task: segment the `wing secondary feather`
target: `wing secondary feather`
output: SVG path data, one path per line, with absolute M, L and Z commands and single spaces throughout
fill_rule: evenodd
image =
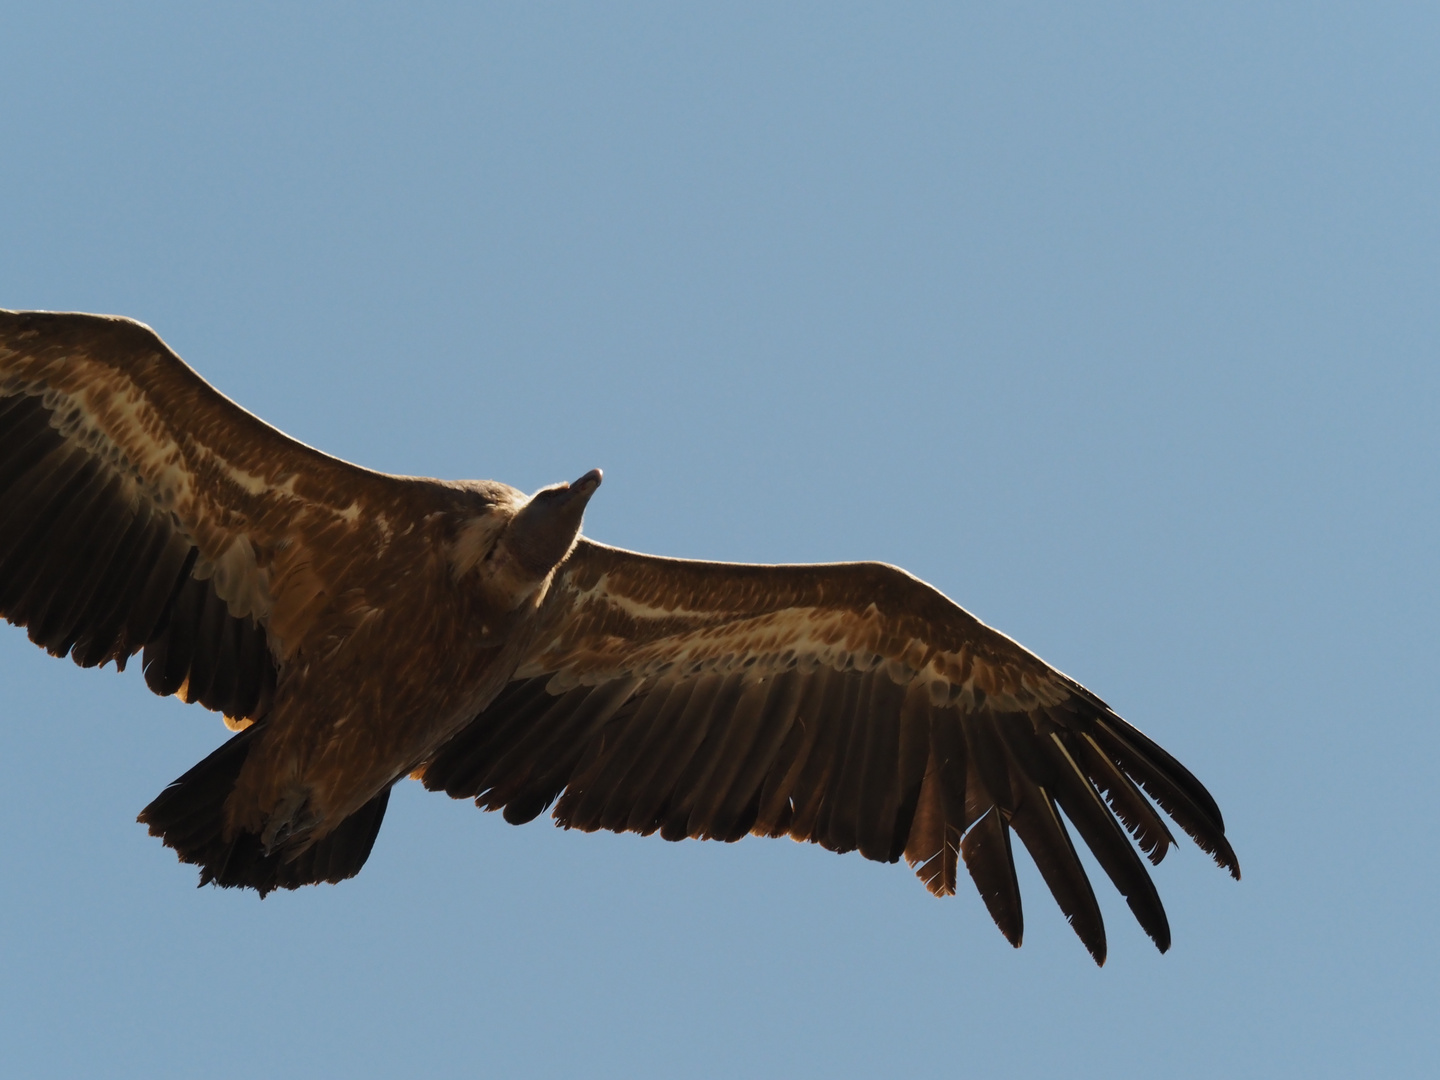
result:
M 1066 825 L 1068 819 L 1162 952 L 1171 942 L 1164 910 L 1135 845 L 1158 863 L 1172 840 L 1142 789 L 1222 866 L 1239 875 L 1215 802 L 1192 775 L 1089 692 L 911 575 L 884 565 L 748 566 L 654 558 L 582 541 L 558 575 L 542 610 L 541 642 L 505 691 L 423 767 L 425 785 L 503 812 L 509 821 L 529 820 L 550 807 L 562 826 L 728 840 L 750 833 L 790 837 L 892 863 L 904 855 L 928 890 L 952 894 L 963 863 L 1004 936 L 1018 946 L 1024 929 L 1010 837 L 1017 833 L 1078 936 L 1099 963 L 1106 957 L 1105 933 L 1099 909 Z
M 310 555 L 316 536 L 358 520 L 378 487 L 391 479 L 328 457 L 285 436 L 228 400 L 174 355 L 149 328 L 127 319 L 77 314 L 0 312 L 0 616 L 27 628 L 32 641 L 87 668 L 113 660 L 120 668 L 143 648 L 146 683 L 155 691 L 222 711 L 238 725 L 266 713 L 287 641 L 297 641 L 326 584 Z

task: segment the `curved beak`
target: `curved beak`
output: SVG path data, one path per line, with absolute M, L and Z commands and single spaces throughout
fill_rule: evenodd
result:
M 593 493 L 595 489 L 599 487 L 603 480 L 603 472 L 598 468 L 594 468 L 569 485 L 570 490 L 579 489 L 581 494 L 587 497 Z

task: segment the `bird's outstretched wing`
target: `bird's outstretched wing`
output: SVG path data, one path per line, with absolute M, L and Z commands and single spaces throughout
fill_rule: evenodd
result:
M 146 683 L 159 694 L 180 693 L 241 723 L 264 713 L 275 684 L 278 660 L 324 598 L 324 573 L 307 552 L 328 529 L 373 527 L 359 505 L 386 477 L 321 454 L 272 428 L 219 393 L 175 355 L 148 327 L 127 319 L 83 314 L 0 311 L 0 616 L 27 628 L 31 639 L 58 657 L 68 654 L 81 666 L 124 662 L 143 647 Z
M 499 697 L 421 770 L 425 785 L 503 812 L 509 822 L 529 821 L 550 806 L 563 826 L 734 841 L 747 834 L 791 837 L 893 863 L 903 855 L 937 896 L 954 892 L 958 862 L 964 863 L 1000 930 L 1018 946 L 1024 925 L 1009 838 L 1018 833 L 1072 926 L 1099 963 L 1107 951 L 1100 912 L 1063 820 L 1068 818 L 1162 952 L 1171 940 L 1164 909 L 1127 831 L 1156 864 L 1174 840 L 1144 792 L 1223 867 L 1240 874 L 1214 799 L 1185 768 L 1082 687 L 903 570 L 875 563 L 792 566 L 736 565 L 650 557 L 582 540 L 558 573 L 542 610 L 541 643 Z

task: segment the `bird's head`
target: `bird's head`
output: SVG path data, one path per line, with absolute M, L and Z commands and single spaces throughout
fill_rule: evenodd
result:
M 572 483 L 561 483 L 540 490 L 519 509 L 501 539 L 501 544 L 512 552 L 522 567 L 538 579 L 548 575 L 569 553 L 579 536 L 585 507 L 604 477 L 600 469 L 593 469 Z
M 595 468 L 572 483 L 562 483 L 542 489 L 527 499 L 517 495 L 507 519 L 476 519 L 472 527 L 476 542 L 486 533 L 483 546 L 462 543 L 459 547 L 473 553 L 470 557 L 456 560 L 456 570 L 462 574 L 474 569 L 486 590 L 503 610 L 513 610 L 529 597 L 535 596 L 578 541 L 585 506 L 603 479 L 601 470 Z

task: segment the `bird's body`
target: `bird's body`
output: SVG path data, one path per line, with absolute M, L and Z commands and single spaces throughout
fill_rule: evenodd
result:
M 1004 933 L 1018 944 L 1022 924 L 1008 836 L 1017 831 L 1089 949 L 1104 958 L 1100 913 L 1057 811 L 1062 808 L 1162 949 L 1170 938 L 1162 907 L 1121 822 L 1155 862 L 1172 841 L 1141 787 L 1223 865 L 1238 873 L 1215 802 L 1184 768 L 1072 681 L 904 571 L 879 564 L 747 566 L 655 558 L 595 544 L 578 535 L 584 506 L 600 483 L 599 471 L 528 497 L 504 484 L 386 476 L 331 458 L 284 436 L 217 393 L 138 322 L 90 315 L 0 312 L 0 612 L 51 652 L 89 666 L 143 652 L 148 685 L 223 712 L 238 734 L 149 805 L 141 818 L 207 880 L 266 890 L 352 876 L 367 858 L 393 783 L 407 775 L 523 822 L 552 805 L 561 825 L 733 840 L 748 833 L 788 835 L 890 862 L 905 856 L 934 893 L 950 893 L 963 861 Z

